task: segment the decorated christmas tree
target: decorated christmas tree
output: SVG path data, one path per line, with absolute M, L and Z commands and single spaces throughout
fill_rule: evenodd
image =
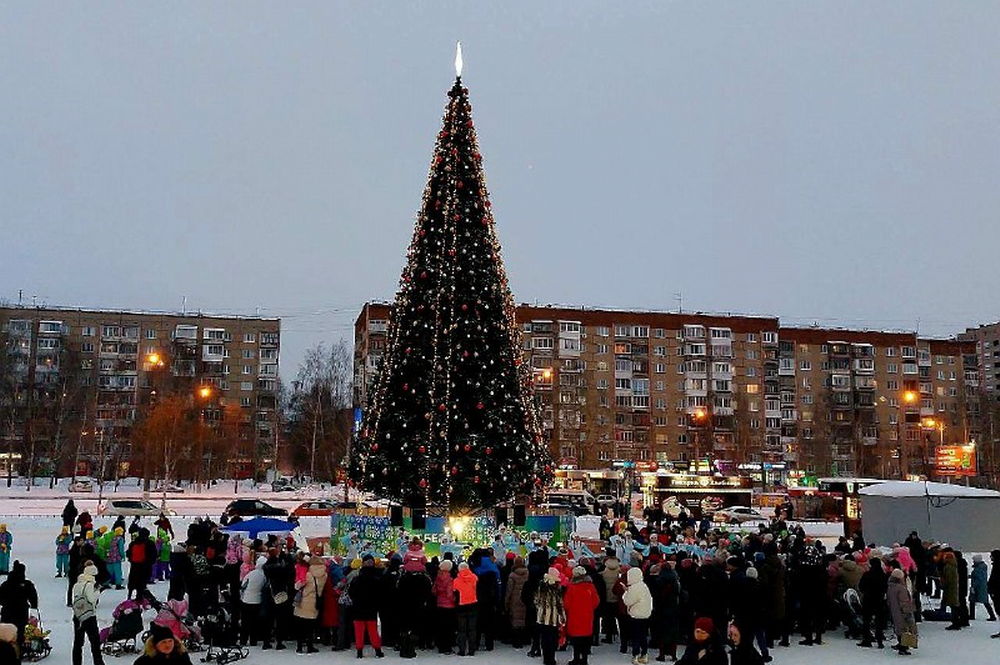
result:
M 350 456 L 351 479 L 362 489 L 409 506 L 443 507 L 452 513 L 468 513 L 540 491 L 551 479 L 551 461 L 541 430 L 529 369 L 522 364 L 520 331 L 496 233 L 468 93 L 461 80 L 461 54 L 459 50 L 456 81 L 449 92 L 442 128 L 438 134 L 428 180 L 391 316 L 387 346 L 373 396 Z

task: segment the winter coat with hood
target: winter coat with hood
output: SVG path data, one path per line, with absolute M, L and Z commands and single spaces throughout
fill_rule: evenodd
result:
M 92 566 L 88 566 L 79 575 L 76 582 L 73 587 L 71 597 L 73 599 L 83 596 L 94 609 L 94 613 L 87 616 L 73 617 L 79 621 L 83 621 L 91 617 L 96 617 L 96 608 L 99 602 L 99 593 L 97 589 L 96 578 L 96 567 Z
M 863 607 L 873 612 L 882 612 L 886 601 L 888 578 L 880 559 L 874 557 L 870 562 L 870 569 L 862 575 L 858 588 L 861 598 Z
M 956 607 L 960 605 L 958 564 L 954 555 L 951 551 L 942 553 L 941 568 L 942 604 L 951 607 Z
M 987 564 L 981 558 L 974 561 L 970 576 L 970 602 L 977 603 L 985 603 L 989 602 L 988 586 L 988 577 Z
M 557 627 L 565 625 L 566 621 L 566 616 L 561 585 L 557 577 L 546 574 L 539 582 L 534 595 L 534 604 L 536 612 L 536 621 L 538 625 L 544 626 Z
M 759 568 L 759 585 L 761 590 L 765 614 L 766 618 L 776 621 L 782 621 L 785 617 L 787 572 L 784 564 L 775 551 L 766 555 Z
M 619 599 L 615 594 L 613 589 L 619 577 L 621 565 L 618 559 L 614 557 L 608 557 L 605 561 L 603 570 L 601 571 L 601 575 L 605 583 L 605 597 L 603 601 L 609 603 L 617 603 Z
M 629 617 L 633 619 L 649 619 L 652 613 L 653 602 L 650 590 L 643 580 L 642 571 L 638 568 L 630 568 L 627 574 L 627 588 L 622 598 L 622 602 L 625 606 Z
M 23 563 L 15 561 L 7 578 L 0 587 L 0 621 L 17 625 L 23 627 L 28 621 L 29 608 L 38 608 L 38 602 L 37 591 L 33 583 L 26 579 L 26 569 Z
M 443 609 L 451 609 L 455 607 L 454 586 L 454 578 L 452 578 L 450 568 L 446 570 L 442 568 L 438 572 L 433 585 L 432 590 L 436 600 L 436 607 Z
M 379 593 L 381 586 L 378 572 L 369 559 L 358 572 L 358 576 L 349 584 L 348 591 L 352 604 L 351 617 L 356 621 L 372 621 L 377 620 L 379 604 Z
M 889 610 L 894 632 L 897 637 L 907 631 L 916 632 L 916 627 L 914 615 L 914 604 L 904 578 L 899 575 L 895 574 L 889 577 L 887 597 Z
M 458 605 L 463 607 L 477 603 L 477 595 L 476 590 L 478 578 L 468 567 L 461 566 L 454 583 L 454 589 L 458 594 Z
M 528 579 L 528 570 L 523 561 L 517 561 L 508 576 L 504 606 L 513 628 L 521 628 L 525 627 L 527 609 L 522 599 L 522 591 Z
M 838 579 L 848 588 L 858 590 L 861 579 L 865 571 L 853 558 L 845 558 L 837 562 L 838 574 Z
M 260 605 L 263 601 L 263 591 L 266 580 L 263 569 L 268 557 L 262 555 L 257 558 L 255 567 L 244 579 L 241 584 L 241 600 L 244 604 L 253 605 Z
M 566 589 L 563 601 L 567 618 L 566 633 L 568 637 L 585 637 L 593 635 L 594 613 L 602 601 L 589 577 L 585 576 L 581 578 L 574 578 Z
M 300 618 L 313 620 L 319 618 L 321 596 L 325 588 L 328 575 L 325 561 L 319 556 L 314 556 L 310 560 L 305 579 L 301 587 L 297 587 L 297 591 L 301 591 L 301 597 L 297 606 L 293 607 L 293 615 Z

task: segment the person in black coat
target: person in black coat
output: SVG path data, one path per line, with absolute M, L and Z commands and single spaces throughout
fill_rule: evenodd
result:
M 272 547 L 268 561 L 262 566 L 269 591 L 265 596 L 267 631 L 262 649 L 270 649 L 272 634 L 275 642 L 274 648 L 281 651 L 285 648 L 284 642 L 286 638 L 291 639 L 290 629 L 292 614 L 292 599 L 294 595 L 294 564 L 290 556 Z
M 148 583 L 152 575 L 152 568 L 157 556 L 155 546 L 149 538 L 149 531 L 142 527 L 138 532 L 136 539 L 127 548 L 126 557 L 130 564 L 127 586 L 127 597 L 132 598 L 134 592 L 136 598 L 142 598 L 145 594 Z
M 83 543 L 83 537 L 79 534 L 75 534 L 69 552 L 69 569 L 67 575 L 68 587 L 66 597 L 66 604 L 68 608 L 72 605 L 72 589 L 83 569 L 82 549 Z
M 350 585 L 348 591 L 352 604 L 351 609 L 355 635 L 355 644 L 358 657 L 362 658 L 365 641 L 365 632 L 373 647 L 377 657 L 383 657 L 377 623 L 379 611 L 381 583 L 377 570 L 374 566 L 374 558 L 370 555 L 366 555 L 363 559 L 362 566 L 357 577 Z
M 960 610 L 961 615 L 959 623 L 962 627 L 970 627 L 968 598 L 969 592 L 969 569 L 968 562 L 964 557 L 961 551 L 954 552 L 958 566 Z
M 862 641 L 857 644 L 862 647 L 871 647 L 873 636 L 879 648 L 884 648 L 884 629 L 886 622 L 888 579 L 880 558 L 874 557 L 869 560 L 869 570 L 864 573 L 860 579 L 859 587 L 862 603 L 863 631 Z
M 69 499 L 66 504 L 62 512 L 62 521 L 64 526 L 73 527 L 78 515 L 78 510 L 75 505 L 73 499 Z
M 729 630 L 729 638 L 731 646 L 729 657 L 729 665 L 764 665 L 765 662 L 769 662 L 770 658 L 763 657 L 753 646 L 753 640 L 749 631 L 738 622 L 734 621 Z
M 796 561 L 799 607 L 800 630 L 804 638 L 799 644 L 807 646 L 822 644 L 822 637 L 825 627 L 828 598 L 827 588 L 828 578 L 823 556 L 815 544 L 809 543 L 804 546 Z
M 14 624 L 17 628 L 19 645 L 23 643 L 25 627 L 28 621 L 29 608 L 38 609 L 38 600 L 37 591 L 33 583 L 26 579 L 26 570 L 24 564 L 15 559 L 10 573 L 0 588 L 0 622 Z
M 411 571 L 402 573 L 397 586 L 398 610 L 398 644 L 400 657 L 411 658 L 416 656 L 416 647 L 419 640 L 419 632 L 423 624 L 423 618 L 427 615 L 431 598 L 432 583 L 430 577 L 424 572 Z

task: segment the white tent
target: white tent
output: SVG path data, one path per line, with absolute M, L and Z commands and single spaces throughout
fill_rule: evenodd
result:
M 884 545 L 901 542 L 913 531 L 917 531 L 922 538 L 947 543 L 958 549 L 973 552 L 985 552 L 1000 547 L 1000 492 L 933 482 L 888 481 L 860 489 L 863 534 L 866 541 Z

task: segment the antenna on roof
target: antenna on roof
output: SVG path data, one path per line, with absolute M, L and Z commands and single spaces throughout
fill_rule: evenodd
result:
M 182 297 L 182 314 L 185 315 L 187 314 L 186 308 L 186 304 L 187 300 L 186 295 Z
M 677 301 L 677 311 L 679 315 L 683 312 L 682 303 L 683 305 L 683 297 L 682 292 L 679 291 L 674 293 L 675 300 Z

